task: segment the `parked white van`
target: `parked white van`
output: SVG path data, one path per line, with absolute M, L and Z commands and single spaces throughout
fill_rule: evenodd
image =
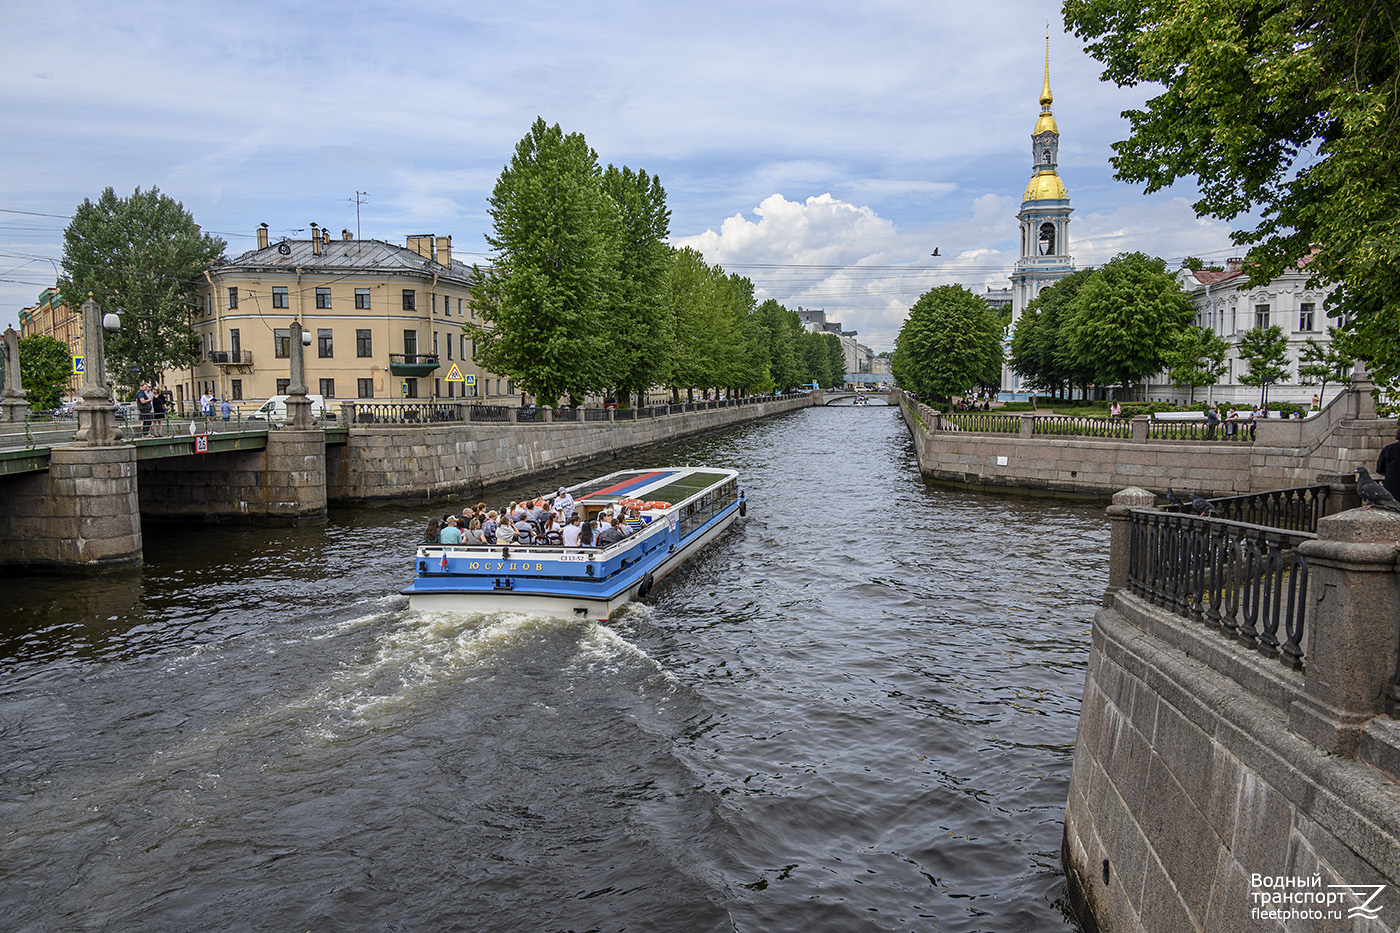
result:
M 270 398 L 255 411 L 247 416 L 247 421 L 267 421 L 270 425 L 279 426 L 286 422 L 288 395 L 277 395 Z M 308 395 L 307 397 L 311 402 L 311 415 L 318 420 L 335 420 L 335 411 L 327 409 L 323 395 Z

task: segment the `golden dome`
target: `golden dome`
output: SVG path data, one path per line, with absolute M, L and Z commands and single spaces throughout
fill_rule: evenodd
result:
M 1068 200 L 1069 195 L 1065 186 L 1058 173 L 1052 170 L 1043 170 L 1035 174 L 1030 181 L 1023 196 L 1023 202 L 1042 200 Z
M 1046 132 L 1050 132 L 1058 135 L 1057 125 L 1053 116 L 1049 111 L 1044 111 L 1040 116 L 1033 131 L 1032 136 L 1038 136 Z

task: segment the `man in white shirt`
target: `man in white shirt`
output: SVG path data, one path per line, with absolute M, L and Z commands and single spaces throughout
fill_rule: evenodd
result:
M 567 523 L 564 527 L 562 533 L 562 540 L 565 547 L 578 547 L 581 531 L 581 521 L 579 515 L 573 514 L 568 518 Z
M 565 487 L 559 487 L 558 492 L 552 503 L 553 509 L 562 513 L 566 521 L 573 514 L 576 504 L 572 496 Z

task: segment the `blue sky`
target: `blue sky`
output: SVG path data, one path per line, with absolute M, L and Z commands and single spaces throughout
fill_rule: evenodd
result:
M 1130 249 L 1168 258 L 1232 256 L 1226 225 L 1194 218 L 1189 187 L 1150 196 L 1112 179 L 1109 146 L 1127 132 L 1120 111 L 1141 103 L 1147 92 L 1105 86 L 1077 39 L 1061 30 L 1058 4 L 1028 0 L 672 4 L 523 2 L 487 7 L 371 2 L 348 4 L 95 3 L 2 1 L 4 25 L 0 93 L 0 327 L 53 282 L 67 217 L 83 198 L 153 186 L 182 201 L 204 228 L 226 238 L 231 256 L 253 247 L 256 225 L 267 222 L 274 236 L 304 235 L 310 223 L 355 230 L 355 192 L 368 192 L 359 220 L 362 235 L 400 243 L 411 233 L 451 234 L 457 257 L 486 259 L 487 196 L 516 144 L 537 116 L 585 136 L 602 161 L 657 173 L 668 192 L 673 240 L 754 281 L 760 297 L 825 310 L 877 350 L 889 348 L 910 305 L 929 287 L 957 280 L 975 290 L 1004 285 L 1017 255 L 1016 209 L 1030 173 L 1029 135 L 1037 117 L 1048 20 L 1062 171 L 1074 208 L 1070 248 L 1081 268 Z

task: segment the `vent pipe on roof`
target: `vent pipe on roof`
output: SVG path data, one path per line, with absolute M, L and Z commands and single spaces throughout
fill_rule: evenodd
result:
M 260 250 L 268 248 L 269 243 L 268 224 L 262 222 L 256 232 L 257 236 L 257 248 Z

